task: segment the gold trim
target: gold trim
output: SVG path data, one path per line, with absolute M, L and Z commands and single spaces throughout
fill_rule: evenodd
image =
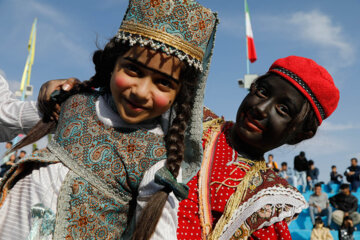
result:
M 192 57 L 200 61 L 202 61 L 204 54 L 203 50 L 197 46 L 195 46 L 173 35 L 160 30 L 148 27 L 147 26 L 127 21 L 123 21 L 119 31 L 124 31 L 132 34 L 136 34 L 147 37 L 174 47 L 177 49 L 182 51 Z
M 235 191 L 228 200 L 222 215 L 216 224 L 215 227 L 208 238 L 210 240 L 215 240 L 219 238 L 223 232 L 225 227 L 231 220 L 235 211 L 240 205 L 245 197 L 247 193 L 248 188 L 251 188 L 250 183 L 252 179 L 256 176 L 260 176 L 262 171 L 268 170 L 265 160 L 261 160 L 263 161 L 258 161 L 251 167 L 249 171 L 247 171 L 245 175 L 242 179 L 241 183 L 238 184 Z

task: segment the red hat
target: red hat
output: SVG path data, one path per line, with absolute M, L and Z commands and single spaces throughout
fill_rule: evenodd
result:
M 324 119 L 331 115 L 338 105 L 339 97 L 339 91 L 335 85 L 333 79 L 326 69 L 319 65 L 314 61 L 307 58 L 296 56 L 290 56 L 276 60 L 270 67 L 269 72 L 273 72 L 281 76 L 297 88 L 309 101 L 313 109 L 320 125 Z

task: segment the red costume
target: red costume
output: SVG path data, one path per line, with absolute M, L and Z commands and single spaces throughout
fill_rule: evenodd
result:
M 203 140 L 204 157 L 200 172 L 187 184 L 190 188 L 189 198 L 181 202 L 178 213 L 179 217 L 177 235 L 178 239 L 265 239 L 291 239 L 287 224 L 307 205 L 305 200 L 301 194 L 273 171 L 266 168 L 265 161 L 255 162 L 241 157 L 232 147 L 230 138 L 231 122 L 226 122 L 221 119 L 217 119 L 205 124 Z

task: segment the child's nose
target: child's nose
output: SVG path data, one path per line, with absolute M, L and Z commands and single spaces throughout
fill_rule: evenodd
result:
M 271 102 L 269 101 L 263 101 L 257 104 L 256 105 L 254 109 L 255 109 L 255 113 L 257 118 L 262 119 L 266 118 L 268 114 L 268 109 L 271 105 Z
M 152 81 L 153 80 L 149 77 L 144 77 L 140 79 L 134 87 L 133 85 L 132 91 L 133 95 L 137 98 L 138 101 L 142 100 L 148 100 L 148 99 L 150 96 L 150 92 Z

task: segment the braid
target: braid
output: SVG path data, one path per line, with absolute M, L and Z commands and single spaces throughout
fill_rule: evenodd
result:
M 176 178 L 179 171 L 180 165 L 184 158 L 184 142 L 185 132 L 187 125 L 187 123 L 191 115 L 191 98 L 192 94 L 189 94 L 189 87 L 184 87 L 177 97 L 182 100 L 176 104 L 175 109 L 177 114 L 169 130 L 166 140 L 167 153 L 167 157 L 166 166 L 169 170 L 174 176 Z
M 55 104 L 60 104 L 65 101 L 69 97 L 79 93 L 92 92 L 96 88 L 100 88 L 109 89 L 111 74 L 114 68 L 116 62 L 119 56 L 123 55 L 130 47 L 121 43 L 116 42 L 115 38 L 112 38 L 102 51 L 101 49 L 94 52 L 93 57 L 93 62 L 95 66 L 95 75 L 88 80 L 74 86 L 70 91 L 59 97 L 60 100 L 52 103 Z M 56 126 L 57 122 L 56 120 L 52 120 L 49 115 L 45 112 L 42 119 L 31 129 L 27 135 L 12 148 L 9 152 L 12 152 L 20 149 L 25 146 L 37 141 L 48 134 L 50 134 Z
M 185 68 L 182 72 L 181 79 L 183 79 L 182 86 L 174 104 L 176 115 L 166 137 L 167 158 L 165 165 L 175 178 L 178 176 L 181 164 L 184 158 L 184 141 L 186 128 L 191 115 L 192 103 L 193 97 L 195 92 L 194 83 L 190 83 L 187 81 L 198 82 L 194 77 L 199 75 L 194 68 Z M 132 236 L 132 240 L 148 240 L 154 232 L 161 215 L 169 194 L 168 189 L 162 189 L 154 194 L 150 199 L 145 207 L 142 211 L 137 222 L 135 230 Z

